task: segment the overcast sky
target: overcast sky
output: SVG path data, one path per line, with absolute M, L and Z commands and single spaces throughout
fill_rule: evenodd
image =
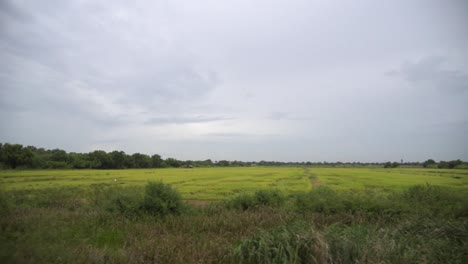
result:
M 272 0 L 198 1 L 100 1 L 92 0 L 68 1 L 0 0 L 0 141 L 83 152 L 99 149 L 154 154 L 182 159 L 313 161 L 380 161 L 440 159 L 468 159 L 468 1 L 395 0 L 391 1 L 276 1 Z

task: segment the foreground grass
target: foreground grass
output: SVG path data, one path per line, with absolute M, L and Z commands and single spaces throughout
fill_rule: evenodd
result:
M 178 210 L 164 216 L 151 214 L 146 211 L 148 200 L 145 196 L 143 186 L 124 187 L 112 186 L 96 186 L 85 188 L 69 187 L 28 190 L 12 190 L 0 193 L 0 263 L 7 263 L 468 263 L 468 194 L 459 188 L 424 185 L 418 185 L 402 191 L 389 191 L 385 193 L 378 191 L 336 190 L 326 187 L 315 188 L 311 191 L 286 194 L 276 191 L 258 191 L 253 194 L 242 194 L 224 202 L 215 202 L 205 207 L 181 206 Z

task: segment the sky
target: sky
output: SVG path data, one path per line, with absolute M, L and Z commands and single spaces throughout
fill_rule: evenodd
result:
M 468 159 L 468 4 L 465 0 L 323 1 L 276 0 L 126 1 L 80 0 L 69 1 L 0 0 L 0 141 L 85 153 L 97 149 L 154 154 L 181 159 L 309 161 L 410 161 Z

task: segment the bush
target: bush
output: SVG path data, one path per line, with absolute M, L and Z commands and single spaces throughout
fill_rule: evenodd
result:
M 128 215 L 137 214 L 140 208 L 141 200 L 139 197 L 134 194 L 127 192 L 128 193 L 124 193 L 120 192 L 122 193 L 117 193 L 115 194 L 111 197 L 106 209 L 112 212 L 116 212 Z
M 429 204 L 433 204 L 439 202 L 443 197 L 444 196 L 443 191 L 441 187 L 428 184 L 424 185 L 418 185 L 410 187 L 410 188 L 403 193 L 403 197 L 406 199 L 411 202 Z
M 319 187 L 307 193 L 300 193 L 295 196 L 295 202 L 296 208 L 300 211 L 307 211 L 325 213 L 335 213 L 339 212 L 344 211 L 345 205 L 343 201 L 339 195 L 334 191 L 326 187 Z
M 255 192 L 254 197 L 254 198 L 258 205 L 269 206 L 274 207 L 283 205 L 285 201 L 285 197 L 280 191 L 276 190 L 260 190 Z
M 280 191 L 276 190 L 260 190 L 251 195 L 243 193 L 239 195 L 228 201 L 227 206 L 230 208 L 245 210 L 262 206 L 274 207 L 278 207 L 284 204 L 286 198 Z
M 296 223 L 286 226 L 282 226 L 271 231 L 262 231 L 255 237 L 251 239 L 245 239 L 233 250 L 233 263 L 325 263 L 329 262 L 328 246 L 321 235 L 315 231 L 308 225 L 304 223 Z
M 253 196 L 248 194 L 243 193 L 239 195 L 238 195 L 227 202 L 227 207 L 230 208 L 237 209 L 246 210 L 253 207 L 257 206 L 256 202 Z
M 300 193 L 296 195 L 294 200 L 296 209 L 301 212 L 310 212 L 330 214 L 341 213 L 364 213 L 370 217 L 377 216 L 396 216 L 400 215 L 404 212 L 408 211 L 408 209 L 400 195 L 390 194 L 392 195 L 384 195 L 376 191 L 367 189 L 365 190 L 357 190 L 335 191 L 327 187 L 321 186 L 321 187 L 314 189 L 307 193 Z
M 413 207 L 419 214 L 436 215 L 452 215 L 460 217 L 468 215 L 468 197 L 465 193 L 455 192 L 449 188 L 427 184 L 425 185 L 418 185 L 408 188 L 402 195 L 403 199 Z
M 148 213 L 154 215 L 160 215 L 162 216 L 170 214 L 178 214 L 182 212 L 184 206 L 180 194 L 169 185 L 165 184 L 161 182 L 149 182 L 146 186 L 145 190 L 145 194 L 142 205 L 142 209 Z

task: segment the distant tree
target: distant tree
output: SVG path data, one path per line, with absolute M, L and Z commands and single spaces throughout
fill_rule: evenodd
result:
M 20 165 L 20 158 L 22 147 L 22 145 L 18 144 L 11 144 L 5 143 L 7 144 L 3 145 L 1 155 L 1 159 L 7 167 L 15 169 L 16 167 Z
M 192 160 L 187 160 L 184 162 L 182 162 L 184 167 L 193 167 L 194 163 Z
M 207 160 L 202 161 L 202 164 L 205 166 L 213 166 L 213 163 L 211 159 L 207 159 Z
M 182 166 L 182 162 L 174 158 L 168 158 L 165 160 L 165 164 L 166 162 L 167 166 L 172 167 L 177 167 L 175 168 Z
M 132 155 L 132 156 L 135 167 L 136 168 L 150 168 L 152 164 L 152 160 L 151 159 L 148 155 L 139 153 L 136 153 Z
M 125 167 L 128 168 L 133 168 L 137 167 L 135 165 L 135 163 L 132 155 L 126 155 L 125 162 Z
M 19 162 L 19 157 L 21 150 L 22 146 L 18 144 L 9 144 L 7 143 L 3 146 L 1 154 L 1 159 L 5 164 L 8 167 L 13 169 L 17 167 Z
M 452 169 L 462 164 L 462 161 L 458 159 L 459 160 L 445 161 L 440 161 L 438 165 L 438 168 Z
M 235 160 L 231 162 L 230 161 L 230 166 L 240 167 L 245 166 L 244 162 Z
M 289 162 L 267 161 L 253 162 L 220 160 L 216 163 L 209 159 L 196 161 L 194 160 L 181 161 L 174 158 L 168 158 L 164 160 L 157 154 L 150 156 L 145 154 L 137 153 L 129 155 L 122 151 L 113 151 L 109 153 L 99 150 L 88 153 L 69 153 L 60 149 L 55 149 L 49 150 L 32 146 L 23 147 L 19 144 L 0 143 L 0 168 L 38 168 L 42 169 L 51 168 L 72 168 L 81 169 L 85 168 L 104 169 L 147 168 L 179 167 L 184 166 L 204 167 L 217 166 L 225 167 L 230 166 L 254 166 L 258 165 L 265 166 L 324 166 L 333 167 L 338 166 L 342 167 L 369 166 L 383 166 L 386 168 L 393 168 L 401 166 L 399 162 L 387 162 L 383 163 L 375 162 L 368 163 L 354 162 Z M 465 163 L 460 160 L 444 161 L 437 163 L 431 158 L 422 163 L 416 162 L 406 162 L 401 164 L 407 166 L 438 167 L 448 169 L 468 167 L 468 163 Z
M 67 162 L 68 160 L 68 156 L 66 151 L 58 149 L 54 149 L 50 151 L 50 158 L 52 161 L 61 162 Z
M 155 154 L 151 156 L 151 167 L 156 168 L 161 168 L 163 164 L 162 165 L 163 161 L 163 160 L 160 155 L 156 154 Z
M 221 160 L 216 163 L 217 166 L 221 166 L 225 167 L 230 165 L 229 161 L 225 160 Z
M 109 153 L 112 163 L 112 168 L 117 169 L 122 169 L 126 167 L 125 160 L 126 162 L 127 156 L 124 151 L 113 151 Z
M 424 167 L 425 168 L 435 164 L 437 163 L 432 159 L 429 159 L 425 161 L 422 163 L 423 168 Z
M 89 156 L 88 154 L 78 153 L 69 153 L 68 156 L 69 164 L 72 168 L 79 169 L 90 168 L 90 163 Z
M 32 164 L 33 155 L 32 151 L 28 148 L 23 148 L 23 146 L 19 144 L 11 144 L 5 143 L 1 148 L 0 156 L 0 160 L 6 165 L 6 167 L 14 169 L 20 166 L 30 167 Z
M 89 154 L 91 164 L 89 165 L 93 168 L 102 169 L 108 169 L 112 168 L 112 160 L 108 154 L 105 151 L 101 150 L 97 150 L 90 153 Z

